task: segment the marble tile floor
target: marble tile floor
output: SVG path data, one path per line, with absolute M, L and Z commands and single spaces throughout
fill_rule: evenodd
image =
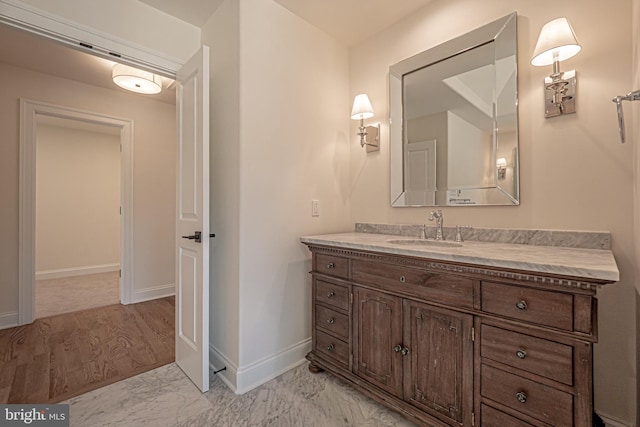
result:
M 377 427 L 407 427 L 415 425 L 406 419 L 371 400 L 326 373 L 310 374 L 305 363 L 243 395 L 236 395 L 217 377 L 212 378 L 210 391 L 203 394 L 193 385 L 175 364 L 170 364 L 154 370 L 76 397 L 66 402 L 70 404 L 70 426 L 75 427 L 123 426 L 185 427 L 213 426 L 217 427 L 256 426 L 294 427 L 327 427 L 350 426 Z

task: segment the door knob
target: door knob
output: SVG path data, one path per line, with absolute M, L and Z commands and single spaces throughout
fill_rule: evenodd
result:
M 196 243 L 201 243 L 202 241 L 202 232 L 200 231 L 195 231 L 193 235 L 183 236 L 181 237 L 183 238 L 191 240 L 195 240 Z
M 404 356 L 405 356 L 409 353 L 409 349 L 406 347 L 405 347 L 401 350 L 401 354 Z
M 202 242 L 202 232 L 200 231 L 195 231 L 193 235 L 183 236 L 181 237 L 183 238 L 191 240 L 195 240 L 195 242 L 200 243 Z M 215 237 L 215 235 L 216 234 L 212 233 L 208 235 L 211 238 Z

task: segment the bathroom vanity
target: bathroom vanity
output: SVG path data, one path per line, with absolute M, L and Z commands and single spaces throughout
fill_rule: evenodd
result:
M 399 412 L 420 426 L 591 426 L 593 409 L 592 346 L 597 340 L 597 287 L 618 281 L 619 273 L 610 250 L 469 241 L 460 244 L 372 233 L 343 233 L 300 238 L 312 253 L 313 319 L 312 350 L 307 356 L 312 372 L 324 370 L 340 378 L 369 397 Z

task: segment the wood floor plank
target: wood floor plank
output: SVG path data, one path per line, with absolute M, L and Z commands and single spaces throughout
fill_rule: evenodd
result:
M 0 403 L 54 403 L 169 363 L 174 362 L 174 318 L 175 302 L 173 297 L 169 297 L 126 306 L 116 305 L 102 307 L 38 319 L 32 324 L 0 331 Z

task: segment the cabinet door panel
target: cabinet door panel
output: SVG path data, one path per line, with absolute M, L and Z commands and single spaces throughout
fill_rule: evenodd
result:
M 410 343 L 409 353 L 405 359 L 405 375 L 404 380 L 405 400 L 446 421 L 453 420 L 464 425 L 468 424 L 472 403 L 471 399 L 473 358 L 471 336 L 472 316 L 407 300 L 404 304 L 405 322 L 404 328 L 405 342 Z
M 400 298 L 388 295 L 380 292 L 354 287 L 354 294 L 356 305 L 354 309 L 354 370 L 357 375 L 375 385 L 397 396 L 402 398 L 402 354 L 393 350 L 396 345 L 402 345 L 402 303 Z

